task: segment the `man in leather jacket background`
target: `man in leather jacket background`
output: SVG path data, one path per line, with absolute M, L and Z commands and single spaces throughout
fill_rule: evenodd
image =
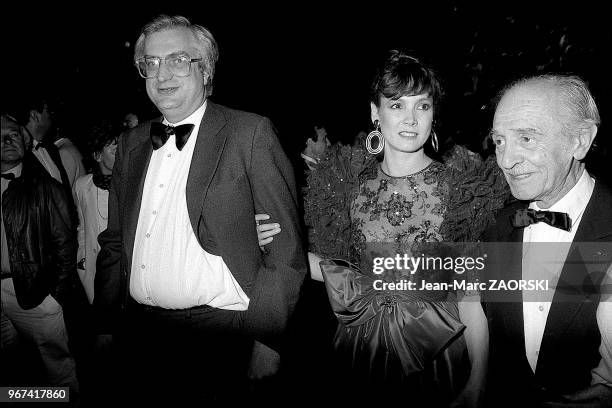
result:
M 12 336 L 32 343 L 37 349 L 46 373 L 46 383 L 39 385 L 69 386 L 72 393 L 78 392 L 78 384 L 73 356 L 68 347 L 68 337 L 64 320 L 64 310 L 74 307 L 79 285 L 76 264 L 77 243 L 76 230 L 71 217 L 69 204 L 60 183 L 49 176 L 29 150 L 30 139 L 12 116 L 1 114 L 2 215 L 2 343 L 4 347 Z

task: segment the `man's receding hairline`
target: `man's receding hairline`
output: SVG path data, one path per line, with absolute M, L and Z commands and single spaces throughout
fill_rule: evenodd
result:
M 532 102 L 541 100 L 549 107 L 558 107 L 566 105 L 560 88 L 541 78 L 536 77 L 523 82 L 518 83 L 507 89 L 501 98 L 497 106 L 497 107 L 510 95 L 516 97 L 516 94 L 521 91 L 527 91 L 531 93 L 527 99 L 523 94 L 524 101 Z M 559 112 L 558 108 L 553 111 Z
M 179 26 L 169 26 L 171 27 L 166 27 L 160 30 L 149 33 L 144 35 L 143 45 L 142 47 L 143 55 L 146 55 L 145 48 L 146 50 L 147 41 L 150 40 L 150 37 L 156 34 L 174 30 L 181 29 L 188 31 L 190 35 L 192 41 L 190 41 L 188 47 L 200 52 L 198 41 L 199 40 L 195 33 L 189 27 Z M 191 42 L 195 42 L 195 45 Z M 186 50 L 180 50 L 183 51 L 188 51 Z
M 518 92 L 530 92 L 529 99 L 523 97 L 524 102 L 542 101 L 543 103 L 537 108 L 545 109 L 550 113 L 552 121 L 564 126 L 566 121 L 566 116 L 563 109 L 567 106 L 562 94 L 560 88 L 542 78 L 535 77 L 523 82 L 517 83 L 510 87 L 506 91 L 500 99 L 494 114 L 494 120 L 498 116 L 499 108 L 509 96 L 516 97 Z M 544 92 L 537 92 L 540 90 Z

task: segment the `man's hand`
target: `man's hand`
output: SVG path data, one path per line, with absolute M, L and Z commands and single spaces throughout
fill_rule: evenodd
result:
M 265 245 L 273 241 L 273 236 L 279 234 L 281 230 L 280 224 L 276 223 L 261 223 L 259 222 L 267 220 L 271 217 L 266 214 L 256 214 L 255 216 L 257 236 L 259 245 L 262 250 Z

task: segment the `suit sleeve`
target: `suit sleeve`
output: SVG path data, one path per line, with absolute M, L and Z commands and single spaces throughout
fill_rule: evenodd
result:
M 254 133 L 251 155 L 249 179 L 256 213 L 265 213 L 270 215 L 272 221 L 280 223 L 282 231 L 267 247 L 268 251 L 264 255 L 264 264 L 258 272 L 245 323 L 246 329 L 254 333 L 258 340 L 275 348 L 281 346 L 278 342 L 295 307 L 307 270 L 298 210 L 298 204 L 296 184 L 292 167 L 279 142 L 269 120 L 264 118 L 258 124 Z
M 66 171 L 67 175 L 69 179 L 71 189 L 73 189 L 73 194 L 74 194 L 74 189 L 76 182 L 79 178 L 85 174 L 85 170 L 80 157 L 80 153 L 70 151 L 67 147 L 58 149 L 60 156 L 61 161 Z M 76 197 L 73 195 L 73 198 L 76 202 Z
M 121 302 L 121 257 L 123 244 L 120 219 L 120 194 L 124 181 L 124 171 L 123 158 L 126 146 L 125 140 L 130 137 L 130 133 L 120 138 L 118 144 L 108 200 L 108 222 L 107 229 L 98 235 L 98 240 L 100 247 L 96 262 L 96 275 L 94 281 L 94 311 L 96 315 L 97 331 L 110 334 L 114 322 L 113 316 L 120 306 Z
M 599 384 L 607 385 L 612 391 L 612 295 L 609 290 L 602 289 L 602 296 L 598 305 L 596 316 L 599 329 L 601 336 L 601 343 L 599 349 L 601 359 L 599 365 L 592 370 L 592 385 Z M 612 287 L 612 265 L 610 265 L 607 270 L 606 276 L 601 284 L 603 289 Z

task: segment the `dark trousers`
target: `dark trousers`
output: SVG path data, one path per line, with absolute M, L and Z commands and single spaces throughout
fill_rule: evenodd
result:
M 173 406 L 187 404 L 216 403 L 220 405 L 233 401 L 237 402 L 247 395 L 247 372 L 253 341 L 239 333 L 241 313 L 204 306 L 183 310 L 170 310 L 134 304 L 129 305 L 123 332 L 117 339 L 119 367 L 126 367 L 121 373 L 123 386 L 121 400 L 141 406 L 149 401 L 152 405 L 169 404 Z

